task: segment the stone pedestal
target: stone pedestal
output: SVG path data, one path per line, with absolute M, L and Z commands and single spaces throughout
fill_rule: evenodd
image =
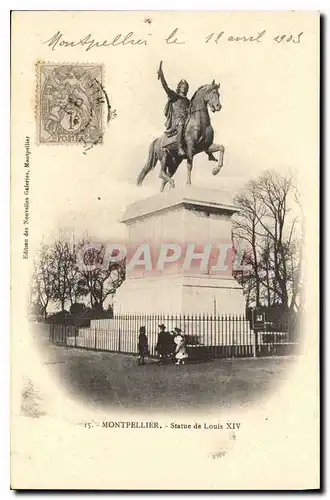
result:
M 232 215 L 239 210 L 233 205 L 231 195 L 224 191 L 193 186 L 187 186 L 182 189 L 175 188 L 166 193 L 162 193 L 133 203 L 128 207 L 123 216 L 122 221 L 128 227 L 128 248 L 135 249 L 144 242 L 150 245 L 153 270 L 146 270 L 144 266 L 137 266 L 127 272 L 126 279 L 116 293 L 114 305 L 116 313 L 197 314 L 202 313 L 215 314 L 245 314 L 245 303 L 241 287 L 231 275 L 231 269 L 221 272 L 212 270 L 216 262 L 213 250 L 207 268 L 201 270 L 201 260 L 194 259 L 191 267 L 184 269 L 183 264 L 188 245 L 196 244 L 195 253 L 205 249 L 204 245 L 211 244 L 214 249 L 218 243 L 230 246 L 232 239 Z M 177 261 L 165 266 L 163 270 L 155 270 L 160 248 L 163 243 L 179 245 L 182 250 L 182 257 Z

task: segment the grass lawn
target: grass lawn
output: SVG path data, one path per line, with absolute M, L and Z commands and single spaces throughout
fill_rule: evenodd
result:
M 47 344 L 45 348 L 45 362 L 49 368 L 66 386 L 72 396 L 79 400 L 85 400 L 87 404 L 127 408 L 170 411 L 204 408 L 214 406 L 227 408 L 238 405 L 246 407 L 271 390 L 276 390 L 273 383 L 280 382 L 288 376 L 287 370 L 295 361 L 294 357 L 218 359 L 200 363 L 192 363 L 181 366 L 174 365 L 158 366 L 155 359 L 146 359 L 145 366 L 138 366 L 136 357 L 128 355 L 61 347 Z

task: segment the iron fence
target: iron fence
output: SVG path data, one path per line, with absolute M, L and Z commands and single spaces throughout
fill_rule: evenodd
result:
M 139 327 L 145 326 L 149 346 L 150 356 L 156 356 L 156 346 L 159 329 L 158 325 L 165 324 L 167 330 L 172 332 L 175 327 L 179 327 L 184 333 L 189 359 L 214 358 L 285 355 L 296 352 L 299 343 L 291 341 L 289 332 L 253 331 L 249 320 L 242 316 L 218 316 L 201 314 L 197 315 L 168 315 L 157 314 L 153 315 L 118 315 L 112 318 L 83 320 L 78 327 L 79 321 L 75 321 L 75 325 L 67 324 L 50 324 L 50 339 L 52 343 L 72 347 L 130 354 L 137 354 Z

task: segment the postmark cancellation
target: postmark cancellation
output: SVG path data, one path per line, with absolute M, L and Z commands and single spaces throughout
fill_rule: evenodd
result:
M 106 101 L 103 86 L 103 68 L 101 64 L 38 63 L 37 68 L 37 138 L 39 144 L 78 144 L 103 143 L 103 106 Z

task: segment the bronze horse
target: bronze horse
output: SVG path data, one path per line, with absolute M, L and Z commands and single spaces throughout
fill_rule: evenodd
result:
M 184 138 L 186 155 L 178 155 L 176 140 L 171 144 L 168 138 L 164 135 L 154 140 L 150 145 L 148 159 L 137 180 L 137 184 L 141 185 L 146 175 L 156 166 L 158 159 L 161 164 L 161 168 L 159 176 L 162 180 L 161 191 L 163 191 L 166 184 L 170 183 L 171 187 L 176 187 L 172 178 L 181 162 L 187 158 L 187 184 L 191 184 L 191 174 L 193 163 L 193 157 L 200 152 L 205 152 L 208 156 L 210 161 L 217 161 L 218 163 L 212 172 L 214 176 L 219 172 L 223 165 L 224 147 L 223 145 L 213 143 L 214 133 L 211 123 L 208 108 L 213 112 L 221 110 L 219 87 L 221 86 L 213 81 L 211 84 L 200 87 L 195 93 L 191 99 L 189 113 L 185 127 Z M 212 153 L 219 152 L 219 159 L 217 160 Z

